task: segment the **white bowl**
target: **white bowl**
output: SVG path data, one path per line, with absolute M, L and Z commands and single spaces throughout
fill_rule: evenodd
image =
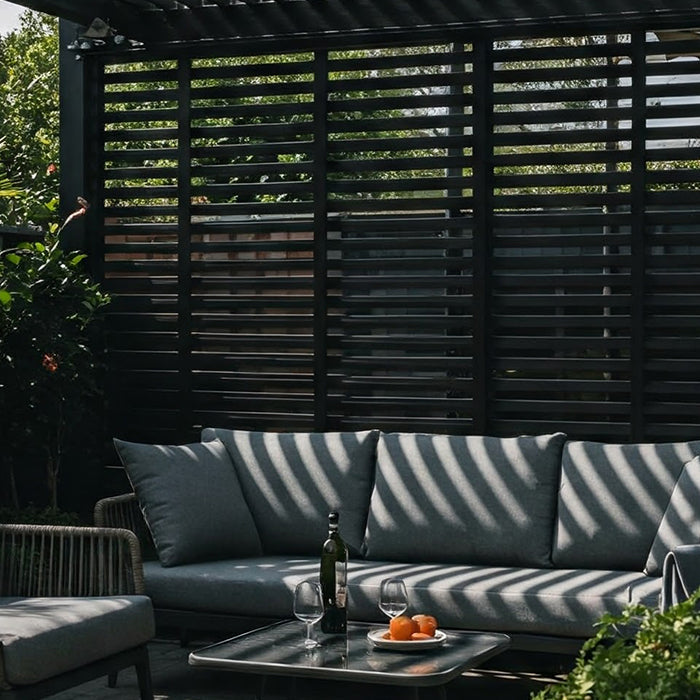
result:
M 447 638 L 447 634 L 440 630 L 436 630 L 434 637 L 429 639 L 409 640 L 396 640 L 383 638 L 383 635 L 387 633 L 388 629 L 382 628 L 368 632 L 367 637 L 371 644 L 377 648 L 394 650 L 399 651 L 416 651 L 439 646 L 443 644 Z

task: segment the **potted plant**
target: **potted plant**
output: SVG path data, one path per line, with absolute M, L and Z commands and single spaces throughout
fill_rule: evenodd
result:
M 620 615 L 606 615 L 601 619 L 596 635 L 585 643 L 573 669 L 562 684 L 552 685 L 532 696 L 532 700 L 684 700 L 700 697 L 700 613 L 697 608 L 700 595 L 698 590 L 687 600 L 662 612 L 640 604 L 629 605 Z

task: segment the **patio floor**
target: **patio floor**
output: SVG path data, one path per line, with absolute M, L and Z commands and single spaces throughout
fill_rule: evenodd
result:
M 213 639 L 199 639 L 184 649 L 176 640 L 156 639 L 149 645 L 155 700 L 253 700 L 259 688 L 258 678 L 254 676 L 191 668 L 187 662 L 189 651 L 217 640 Z M 488 700 L 527 700 L 532 692 L 557 679 L 566 668 L 558 657 L 545 657 L 512 652 L 507 653 L 493 659 L 486 667 L 466 673 L 448 686 L 447 700 L 488 698 Z M 388 686 L 373 686 L 362 684 L 343 684 L 314 681 L 299 681 L 297 687 L 298 697 L 310 700 L 349 700 L 357 698 L 364 700 L 396 700 L 412 697 L 410 693 Z M 54 696 L 54 700 L 137 700 L 139 696 L 134 672 L 130 669 L 120 673 L 116 688 L 108 688 L 105 677 Z M 272 678 L 267 683 L 264 697 L 270 699 L 287 698 L 290 685 L 288 679 Z M 572 658 L 562 657 L 565 664 L 573 664 Z

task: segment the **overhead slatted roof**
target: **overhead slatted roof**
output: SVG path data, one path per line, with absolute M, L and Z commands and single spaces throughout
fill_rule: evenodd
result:
M 117 32 L 151 46 L 175 42 L 271 36 L 316 35 L 338 32 L 358 32 L 381 29 L 460 27 L 484 30 L 523 29 L 542 24 L 575 25 L 585 21 L 587 28 L 609 25 L 612 19 L 623 20 L 628 25 L 653 19 L 657 26 L 670 26 L 700 10 L 700 0 L 16 0 L 15 4 L 63 18 L 87 27 L 97 17 L 109 23 Z

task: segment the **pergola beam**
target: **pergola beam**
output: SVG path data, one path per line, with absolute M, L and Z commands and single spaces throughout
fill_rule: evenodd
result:
M 675 19 L 684 19 L 700 13 L 700 0 L 353 0 L 352 0 L 13 0 L 16 4 L 64 18 L 86 27 L 99 16 L 117 31 L 150 47 L 177 42 L 283 36 L 313 36 L 343 32 L 461 27 L 485 30 L 529 28 L 552 23 L 593 28 L 616 21 L 624 26 L 654 18 L 669 27 Z
M 126 25 L 136 21 L 142 11 L 126 1 L 118 0 L 91 0 L 87 3 L 80 0 L 10 0 L 15 4 L 67 20 L 81 26 L 88 26 L 95 17 L 109 18 L 111 22 Z
M 666 24 L 700 11 L 700 1 L 695 9 L 688 8 L 688 1 L 670 0 L 664 3 L 627 0 L 561 0 L 557 2 L 537 2 L 520 0 L 499 3 L 464 0 L 283 0 L 279 2 L 260 2 L 255 4 L 209 5 L 186 11 L 143 12 L 139 24 L 135 29 L 119 28 L 123 32 L 150 45 L 165 42 L 249 38 L 268 36 L 323 35 L 345 32 L 439 28 L 501 29 L 505 24 L 514 28 L 553 23 L 592 27 L 607 25 L 616 20 L 626 26 L 637 22 L 648 21 L 650 13 Z

